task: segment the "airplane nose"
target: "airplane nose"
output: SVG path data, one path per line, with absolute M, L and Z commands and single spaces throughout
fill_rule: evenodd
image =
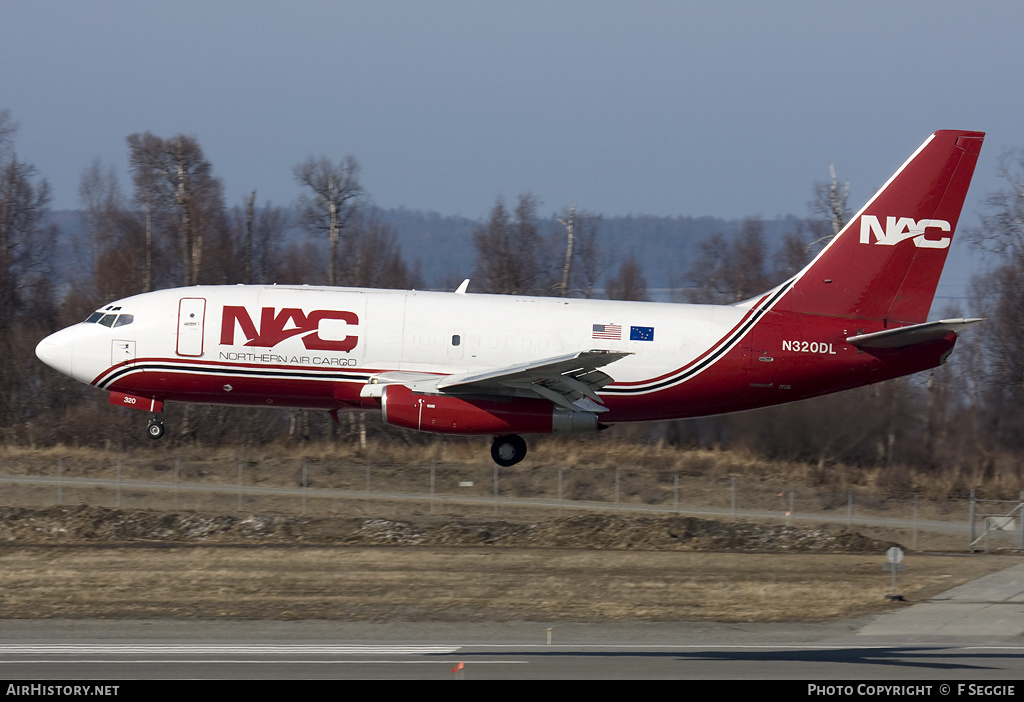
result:
M 44 363 L 66 375 L 73 377 L 72 366 L 74 344 L 65 332 L 68 330 L 62 330 L 48 336 L 39 342 L 36 347 L 35 354 Z

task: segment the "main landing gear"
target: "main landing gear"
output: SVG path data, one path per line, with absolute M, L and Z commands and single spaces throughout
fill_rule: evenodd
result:
M 492 442 L 491 451 L 492 459 L 499 465 L 503 467 L 508 467 L 519 463 L 525 456 L 527 452 L 527 444 L 521 436 L 514 434 L 496 436 Z
M 148 422 L 146 430 L 148 437 L 154 440 L 160 439 L 165 434 L 165 426 L 159 416 L 154 416 Z

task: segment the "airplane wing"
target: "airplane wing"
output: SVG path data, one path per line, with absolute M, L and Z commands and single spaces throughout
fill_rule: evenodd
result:
M 627 352 L 591 350 L 480 372 L 473 372 L 428 378 L 413 373 L 406 379 L 387 374 L 376 380 L 376 384 L 366 386 L 361 394 L 365 397 L 379 396 L 381 384 L 401 382 L 417 392 L 466 395 L 502 395 L 537 396 L 569 410 L 599 413 L 608 410 L 595 392 L 614 380 L 609 375 L 598 369 L 631 354 Z
M 846 341 L 857 348 L 900 348 L 937 340 L 942 338 L 951 332 L 955 333 L 970 325 L 984 320 L 980 318 L 965 319 L 961 318 L 918 324 L 848 337 Z
M 597 369 L 631 354 L 627 352 L 616 352 L 600 350 L 591 350 L 478 373 L 469 373 L 446 376 L 437 383 L 437 389 L 448 393 L 512 394 L 508 391 L 522 390 L 533 393 L 567 409 L 597 412 L 607 411 L 595 392 L 612 381 L 612 377 Z

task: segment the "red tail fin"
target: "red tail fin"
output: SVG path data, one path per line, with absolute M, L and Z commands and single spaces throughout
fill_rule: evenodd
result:
M 797 278 L 774 309 L 805 313 L 916 324 L 926 320 L 984 138 L 984 133 L 946 130 L 936 132 L 920 147 Z

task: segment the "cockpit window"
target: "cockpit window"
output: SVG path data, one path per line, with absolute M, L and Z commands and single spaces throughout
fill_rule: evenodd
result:
M 130 314 L 119 314 L 116 312 L 122 308 L 118 307 L 109 307 L 105 310 L 97 311 L 91 314 L 85 321 L 85 323 L 97 323 L 109 327 L 119 327 L 128 325 L 133 323 L 134 319 L 134 315 Z

